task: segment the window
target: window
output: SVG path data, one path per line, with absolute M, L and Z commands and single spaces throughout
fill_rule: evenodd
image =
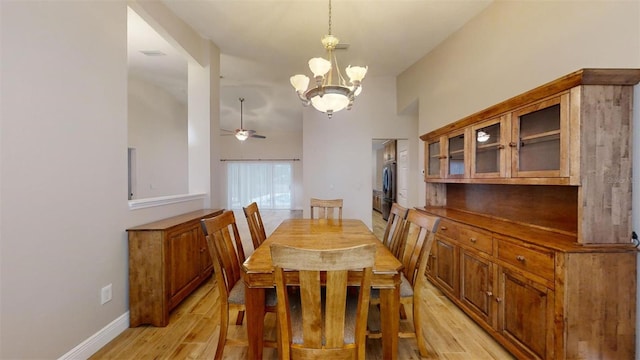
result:
M 227 162 L 227 174 L 228 178 L 227 185 L 227 203 L 230 209 L 239 209 L 255 201 L 261 209 L 291 209 L 293 201 L 292 190 L 292 167 L 291 163 L 285 162 L 269 162 L 262 161 L 258 162 Z

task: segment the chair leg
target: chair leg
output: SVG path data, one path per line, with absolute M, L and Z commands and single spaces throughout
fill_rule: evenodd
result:
M 228 328 L 228 324 L 229 318 L 228 314 L 229 310 L 228 305 L 221 304 L 221 316 L 219 337 L 215 355 L 215 360 L 219 360 L 223 358 L 222 357 L 224 350 Z
M 276 315 L 276 333 L 277 349 L 279 357 L 282 356 L 283 352 L 283 347 L 281 334 L 280 323 L 279 324 L 280 319 L 277 315 L 277 312 Z
M 421 357 L 427 357 L 428 354 L 426 346 L 426 341 L 423 335 L 422 322 L 420 312 L 420 307 L 419 305 L 420 299 L 414 298 L 412 306 L 413 312 L 413 324 L 414 326 L 416 339 Z

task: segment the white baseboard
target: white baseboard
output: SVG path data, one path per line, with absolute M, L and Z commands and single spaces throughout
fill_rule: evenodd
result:
M 58 360 L 76 360 L 87 359 L 129 327 L 129 313 L 128 311 L 122 315 L 74 348 L 59 358 Z

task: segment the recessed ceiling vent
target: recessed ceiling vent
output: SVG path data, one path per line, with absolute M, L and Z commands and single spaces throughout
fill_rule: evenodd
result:
M 145 55 L 148 56 L 166 56 L 166 54 L 161 51 L 157 50 L 141 50 L 140 52 Z

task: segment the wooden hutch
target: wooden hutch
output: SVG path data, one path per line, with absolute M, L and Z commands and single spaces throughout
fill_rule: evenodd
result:
M 640 69 L 582 69 L 419 137 L 425 142 L 426 207 L 419 209 L 443 218 L 430 256 L 427 276 L 441 291 L 518 358 L 551 359 L 633 359 L 635 354 L 636 294 L 636 248 L 631 244 L 632 120 L 633 86 L 640 81 Z

